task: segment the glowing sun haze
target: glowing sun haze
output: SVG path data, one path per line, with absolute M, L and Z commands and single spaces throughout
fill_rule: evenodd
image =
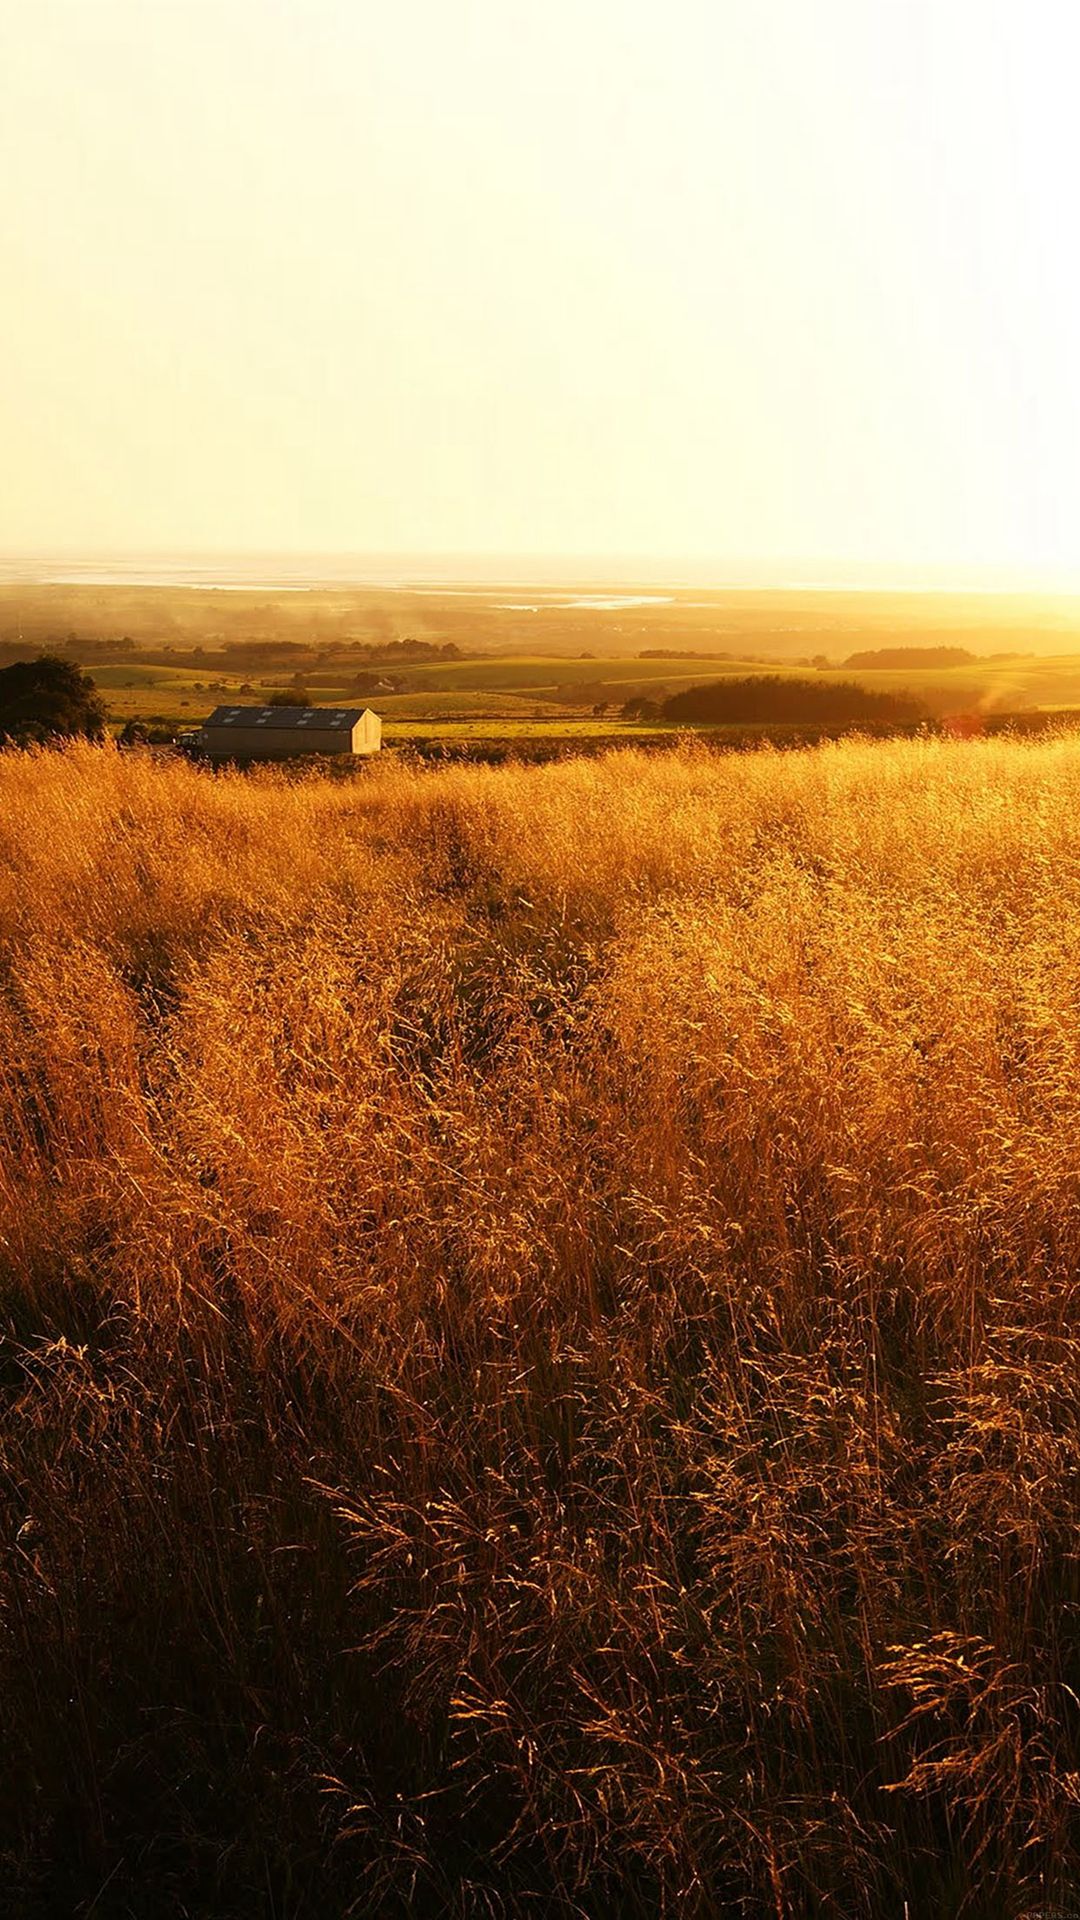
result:
M 0 544 L 7 550 L 201 548 L 688 556 L 766 578 L 791 565 L 834 578 L 1080 580 L 1080 257 L 1074 213 L 1080 172 L 1080 11 L 1071 0 L 352 0 L 0 0 L 0 432 Z

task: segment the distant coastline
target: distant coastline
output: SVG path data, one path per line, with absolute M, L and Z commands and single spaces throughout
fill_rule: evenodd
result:
M 695 592 L 715 596 L 814 594 L 826 595 L 1060 599 L 1080 598 L 1080 580 L 1041 583 L 997 578 L 908 582 L 869 576 L 810 577 L 802 571 L 661 558 L 630 562 L 625 556 L 447 555 L 176 553 L 72 555 L 68 554 L 0 554 L 0 585 L 185 589 L 210 592 L 296 592 L 370 591 L 475 595 L 526 591 L 546 597 L 574 593 L 577 607 L 657 604 L 672 594 Z

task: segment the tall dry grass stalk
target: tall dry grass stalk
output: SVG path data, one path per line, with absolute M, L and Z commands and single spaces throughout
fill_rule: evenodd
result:
M 234 1915 L 1010 1915 L 1065 1896 L 1076 1879 L 1080 1765 L 1080 740 L 843 744 L 800 755 L 617 757 L 530 770 L 378 768 L 356 786 L 222 775 L 104 749 L 0 757 L 0 1462 L 2 1466 L 0 1879 L 13 1914 Z

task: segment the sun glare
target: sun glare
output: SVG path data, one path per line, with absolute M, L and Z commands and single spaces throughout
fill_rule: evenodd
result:
M 1080 147 L 1072 90 L 1080 52 L 1076 13 L 1056 0 L 820 0 L 741 5 L 705 0 L 555 0 L 543 9 L 497 0 L 405 0 L 391 9 L 326 0 L 235 0 L 149 8 L 141 0 L 46 0 L 10 13 L 0 73 L 1 226 L 8 297 L 0 311 L 4 544 L 10 549 L 197 548 L 683 556 L 714 564 L 718 576 L 1069 584 L 1080 578 L 1075 529 L 1080 492 L 1080 287 L 1071 213 Z

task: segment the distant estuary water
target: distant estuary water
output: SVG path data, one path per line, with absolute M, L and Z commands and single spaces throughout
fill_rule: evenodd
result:
M 497 594 L 513 587 L 530 589 L 537 600 L 508 610 L 535 611 L 553 602 L 577 610 L 610 611 L 670 603 L 672 594 L 617 590 L 626 576 L 625 569 L 581 562 L 579 569 L 542 561 L 395 556 L 144 555 L 79 557 L 46 555 L 0 556 L 0 584 L 44 584 L 110 587 L 153 587 L 242 592 L 258 591 L 287 592 L 366 589 L 466 595 Z M 605 591 L 584 591 L 592 585 Z

